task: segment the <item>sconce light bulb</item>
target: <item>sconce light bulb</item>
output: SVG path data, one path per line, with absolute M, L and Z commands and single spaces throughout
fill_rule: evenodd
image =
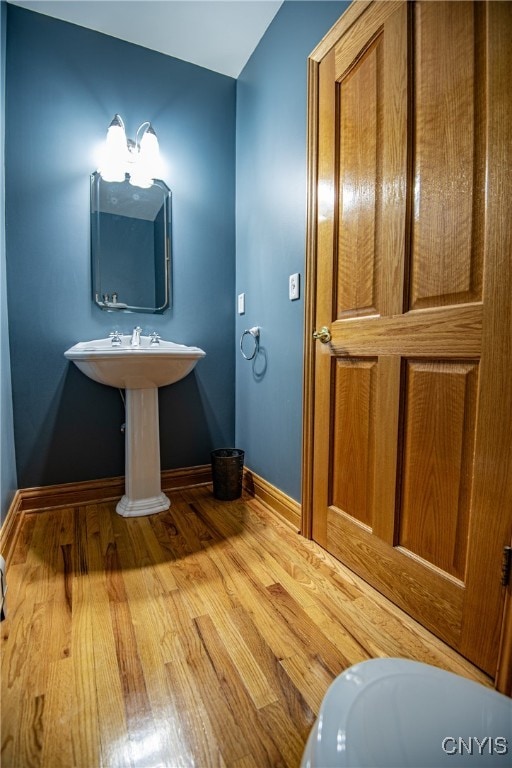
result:
M 107 181 L 124 181 L 125 177 L 125 169 L 127 153 L 127 142 L 124 124 L 120 116 L 116 113 L 108 128 L 105 144 L 104 159 L 100 171 L 103 178 Z
M 159 145 L 157 137 L 155 131 L 150 123 L 143 135 L 140 143 L 141 153 L 154 155 L 158 155 L 159 151 Z
M 123 122 L 119 115 L 116 114 L 109 126 L 107 133 L 106 144 L 109 155 L 112 160 L 125 161 L 127 150 L 127 142 L 125 130 Z
M 158 175 L 159 167 L 159 145 L 157 137 L 153 128 L 150 123 L 143 135 L 140 144 L 140 152 L 139 161 L 145 174 L 153 179 Z
M 146 123 L 139 127 L 137 134 L 142 130 L 144 130 L 138 146 L 138 153 L 136 157 L 136 161 L 129 171 L 131 185 L 143 188 L 147 188 L 151 187 L 154 178 L 158 176 L 159 168 L 159 148 L 157 136 L 153 128 L 150 123 Z

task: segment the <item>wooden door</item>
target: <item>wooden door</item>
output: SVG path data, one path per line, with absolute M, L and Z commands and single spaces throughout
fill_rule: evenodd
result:
M 504 600 L 500 579 L 503 547 L 510 541 L 512 514 L 512 385 L 510 92 L 512 22 L 511 3 L 433 2 L 399 2 L 354 4 L 311 58 L 310 113 L 309 332 L 325 327 L 332 339 L 307 343 L 304 492 L 305 526 L 315 540 L 419 621 L 491 675 L 496 674 Z

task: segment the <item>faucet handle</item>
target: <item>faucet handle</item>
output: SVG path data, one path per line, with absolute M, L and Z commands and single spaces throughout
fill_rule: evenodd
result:
M 150 345 L 155 346 L 153 345 L 158 345 L 160 342 L 160 335 L 155 331 L 150 334 Z
M 111 342 L 112 346 L 121 346 L 122 342 L 121 336 L 119 332 L 120 331 L 115 330 L 111 332 L 110 331 L 109 337 L 111 338 Z

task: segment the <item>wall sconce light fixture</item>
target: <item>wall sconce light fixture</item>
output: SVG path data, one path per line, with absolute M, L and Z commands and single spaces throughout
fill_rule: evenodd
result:
M 130 183 L 137 187 L 150 188 L 154 178 L 158 178 L 160 161 L 158 140 L 155 132 L 150 122 L 144 122 L 139 127 L 134 141 L 126 137 L 125 127 L 122 118 L 116 113 L 108 128 L 104 151 L 104 158 L 99 171 L 104 181 L 125 181 L 126 174 L 128 174 Z

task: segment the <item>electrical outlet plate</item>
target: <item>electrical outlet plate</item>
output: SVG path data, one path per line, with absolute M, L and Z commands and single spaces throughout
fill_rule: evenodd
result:
M 245 312 L 245 293 L 242 293 L 238 295 L 238 314 L 244 314 Z
M 300 273 L 296 273 L 289 276 L 289 298 L 291 301 L 296 300 L 300 298 Z

